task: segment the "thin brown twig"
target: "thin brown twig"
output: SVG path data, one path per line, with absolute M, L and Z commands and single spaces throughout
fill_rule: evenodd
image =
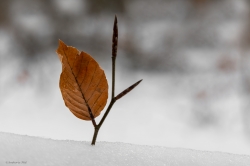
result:
M 111 99 L 111 100 L 108 107 L 103 116 L 101 120 L 98 125 L 94 125 L 94 122 L 93 124 L 95 129 L 91 145 L 95 145 L 96 140 L 99 130 L 109 113 L 112 107 L 117 100 L 124 96 L 138 85 L 142 80 L 140 80 L 129 87 L 123 91 L 115 97 L 115 62 L 117 55 L 118 37 L 118 29 L 117 22 L 118 24 L 117 17 L 115 16 L 113 29 L 112 46 L 112 87 L 111 94 L 112 92 Z

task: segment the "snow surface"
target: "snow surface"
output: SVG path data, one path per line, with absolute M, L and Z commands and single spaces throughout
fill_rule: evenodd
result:
M 96 146 L 91 146 L 89 142 L 81 141 L 59 140 L 55 140 L 37 137 L 26 136 L 0 132 L 0 165 L 2 166 L 6 165 L 45 166 L 53 166 L 51 165 L 60 166 L 67 166 L 71 165 L 78 166 L 103 166 L 101 165 L 110 166 L 128 166 L 126 165 L 135 166 L 178 166 L 250 166 L 250 156 L 246 155 L 239 155 L 227 153 L 202 151 L 177 148 L 169 148 L 157 146 L 145 146 L 121 143 L 97 142 Z

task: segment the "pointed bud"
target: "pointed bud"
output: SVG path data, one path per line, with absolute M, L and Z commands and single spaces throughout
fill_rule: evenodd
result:
M 142 80 L 143 79 L 140 80 L 129 87 L 115 97 L 115 100 L 117 100 L 124 96 L 137 86 Z
M 118 39 L 118 29 L 117 22 L 117 18 L 115 15 L 113 30 L 112 46 L 112 57 L 116 58 L 117 53 Z

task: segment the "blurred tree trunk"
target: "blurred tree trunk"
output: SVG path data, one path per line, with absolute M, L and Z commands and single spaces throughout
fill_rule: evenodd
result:
M 1 10 L 0 17 L 0 26 L 4 26 L 8 25 L 9 21 L 9 10 L 10 2 L 12 1 L 7 1 L 1 0 L 0 3 L 0 12 Z
M 104 12 L 113 12 L 117 14 L 120 13 L 124 13 L 125 11 L 125 0 L 118 0 L 120 1 L 114 0 L 87 0 L 88 8 L 89 13 L 92 14 L 98 14 Z

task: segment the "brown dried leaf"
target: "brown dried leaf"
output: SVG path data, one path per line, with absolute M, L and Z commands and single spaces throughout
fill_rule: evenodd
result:
M 60 78 L 60 88 L 65 104 L 75 116 L 81 119 L 86 120 L 90 120 L 98 116 L 105 106 L 107 101 L 108 95 L 108 85 L 106 77 L 104 72 L 96 61 L 88 54 L 82 51 L 82 52 L 73 47 L 65 45 L 60 39 L 59 42 L 59 46 L 57 52 L 59 58 L 62 64 L 62 72 Z

